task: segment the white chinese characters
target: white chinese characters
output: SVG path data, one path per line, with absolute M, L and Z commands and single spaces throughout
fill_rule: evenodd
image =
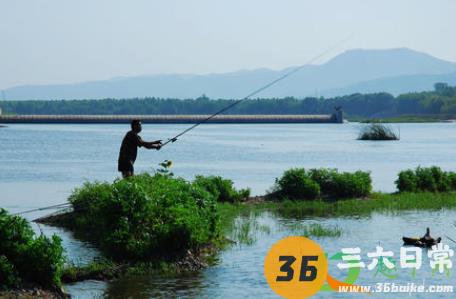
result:
M 365 255 L 370 262 L 363 262 L 361 250 L 359 247 L 341 249 L 342 256 L 341 257 L 342 261 L 337 264 L 337 267 L 342 270 L 344 269 L 357 268 L 366 268 L 370 271 L 380 267 L 388 270 L 392 270 L 396 268 L 396 264 L 394 261 L 394 252 L 384 250 L 384 248 L 380 246 L 376 246 L 376 250 L 373 252 L 369 252 Z M 432 269 L 442 273 L 452 268 L 453 264 L 451 259 L 454 255 L 454 251 L 446 244 L 439 243 L 428 250 L 427 255 L 429 259 L 429 264 Z M 399 264 L 401 269 L 411 269 L 418 270 L 422 268 L 423 262 L 423 249 L 418 247 L 400 247 Z

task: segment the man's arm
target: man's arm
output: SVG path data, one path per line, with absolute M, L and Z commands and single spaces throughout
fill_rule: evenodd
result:
M 140 146 L 142 146 L 148 149 L 155 149 L 159 150 L 160 149 L 162 144 L 161 145 L 161 140 L 158 140 L 150 142 L 142 141 L 141 139 L 140 144 Z

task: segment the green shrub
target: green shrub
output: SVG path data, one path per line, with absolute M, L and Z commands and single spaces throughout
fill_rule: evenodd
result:
M 60 280 L 62 273 L 64 262 L 63 258 L 64 251 L 61 244 L 61 239 L 55 235 L 50 239 L 42 235 L 28 243 L 28 250 L 24 252 L 23 263 L 18 263 L 18 270 L 22 273 L 26 280 L 37 282 L 41 285 L 48 287 L 51 287 L 55 285 L 60 285 Z
M 397 187 L 400 192 L 415 192 L 419 191 L 436 192 L 445 192 L 452 191 L 456 190 L 456 174 L 453 172 L 444 172 L 441 168 L 434 166 L 426 168 L 418 167 L 414 170 L 407 170 L 399 172 L 398 178 L 395 182 Z
M 435 166 L 431 166 L 433 167 L 430 167 L 430 170 L 434 179 L 435 183 L 437 187 L 437 191 L 442 192 L 447 192 L 451 190 L 451 182 L 450 177 L 448 172 L 445 172 L 441 170 L 441 168 Z
M 416 192 L 418 184 L 417 180 L 417 176 L 415 174 L 413 170 L 404 170 L 406 171 L 401 171 L 398 176 L 398 178 L 395 182 L 396 185 L 399 191 L 404 192 Z
M 10 262 L 6 256 L 2 255 L 0 257 L 0 290 L 3 290 L 16 287 L 20 284 L 21 280 L 20 279 L 19 274 L 12 263 Z
M 363 197 L 367 196 L 371 193 L 372 187 L 372 183 L 369 172 L 357 171 L 353 173 L 346 172 L 340 173 L 335 172 L 333 176 L 333 185 L 335 186 L 335 190 L 329 190 L 334 193 L 327 193 L 330 197 L 339 198 L 352 198 Z
M 244 189 L 236 190 L 232 181 L 227 179 L 223 179 L 222 177 L 218 176 L 196 176 L 194 183 L 199 186 L 203 188 L 210 193 L 216 197 L 218 202 L 236 202 L 247 199 L 250 195 L 250 189 Z
M 337 187 L 335 180 L 334 182 L 334 177 L 338 174 L 336 169 L 318 168 L 320 169 L 310 169 L 309 172 L 311 179 L 318 183 L 320 187 L 322 195 L 328 195 L 332 196 L 338 193 L 338 185 Z
M 276 179 L 276 188 L 281 197 L 292 199 L 316 199 L 320 194 L 320 187 L 317 182 L 314 181 L 306 171 L 304 168 L 293 168 L 284 172 L 284 173 L 280 179 Z
M 60 286 L 60 279 L 64 261 L 63 249 L 61 245 L 61 240 L 55 235 L 50 239 L 43 235 L 36 237 L 27 221 L 21 217 L 9 215 L 5 210 L 0 208 L 0 288 L 7 288 L 16 286 L 21 282 L 36 283 L 44 287 L 53 288 L 51 287 Z
M 370 194 L 372 187 L 372 183 L 369 172 L 357 171 L 353 173 L 346 172 L 340 173 L 335 169 L 311 169 L 308 171 L 302 168 L 294 168 L 284 172 L 281 178 L 277 179 L 274 188 L 276 194 L 282 198 L 297 199 L 315 199 L 321 196 L 326 197 L 339 199 L 344 198 L 354 198 L 366 196 Z
M 78 232 L 90 231 L 90 238 L 96 241 L 107 254 L 118 259 L 141 260 L 156 256 L 165 256 L 198 247 L 209 242 L 218 235 L 218 223 L 219 219 L 216 209 L 216 200 L 214 196 L 195 183 L 190 183 L 182 179 L 160 174 L 151 175 L 147 174 L 142 174 L 126 179 L 117 181 L 112 184 L 102 183 L 86 183 L 81 189 L 76 189 L 70 197 L 70 201 L 75 208 L 71 224 L 72 228 Z
M 456 190 L 456 173 L 454 172 L 448 172 L 448 177 L 450 185 L 450 189 L 452 190 Z
M 427 191 L 434 192 L 438 191 L 436 180 L 435 180 L 433 171 L 429 168 L 424 168 L 418 167 L 415 171 L 415 172 L 417 179 L 417 186 L 420 191 Z

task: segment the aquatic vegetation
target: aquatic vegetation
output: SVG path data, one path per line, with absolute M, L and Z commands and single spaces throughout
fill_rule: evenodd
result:
M 258 237 L 263 234 L 267 235 L 271 233 L 271 229 L 269 226 L 260 224 L 255 213 L 251 212 L 248 217 L 242 216 L 238 217 L 234 220 L 234 224 L 231 229 L 232 230 L 229 235 L 230 239 L 240 245 L 251 245 L 255 243 Z
M 53 288 L 58 287 L 62 284 L 60 279 L 64 261 L 64 252 L 62 247 L 60 238 L 54 235 L 51 239 L 43 235 L 37 237 L 26 220 L 20 217 L 10 215 L 4 210 L 0 208 L 0 289 L 5 289 L 18 287 L 23 283 L 28 283 L 37 284 L 46 288 Z
M 242 216 L 246 217 L 250 215 L 255 205 L 246 204 L 242 203 L 237 203 L 217 202 L 217 212 L 220 216 L 220 227 L 222 235 L 229 235 L 233 230 L 235 223 L 235 218 Z
M 254 219 L 243 219 L 241 220 L 236 222 L 232 236 L 232 240 L 237 243 L 240 244 L 251 245 L 255 242 L 256 238 L 255 234 L 252 231 L 257 224 L 258 224 L 256 220 Z
M 342 229 L 337 226 L 324 226 L 318 223 L 305 224 L 300 222 L 295 223 L 290 227 L 286 227 L 289 229 L 295 234 L 307 237 L 340 237 L 342 234 Z
M 70 283 L 90 279 L 99 279 L 97 280 L 110 279 L 115 278 L 124 268 L 109 260 L 98 260 L 90 262 L 86 265 L 81 266 L 75 265 L 70 265 L 66 267 L 63 271 L 62 276 L 62 281 L 65 283 Z
M 87 280 L 102 280 L 100 281 L 110 280 L 131 275 L 159 274 L 162 277 L 167 275 L 174 276 L 181 270 L 176 267 L 176 265 L 162 260 L 146 261 L 138 261 L 134 263 L 121 263 L 107 259 L 96 259 L 87 264 L 81 265 L 68 265 L 63 271 L 62 278 L 62 282 L 67 283 L 72 283 Z
M 219 202 L 238 202 L 247 199 L 250 195 L 250 189 L 244 189 L 236 190 L 232 181 L 228 179 L 224 179 L 219 176 L 202 176 L 198 175 L 194 180 L 194 184 L 203 188 L 207 191 L 215 196 Z
M 373 212 L 386 213 L 397 213 L 408 210 L 439 210 L 443 208 L 456 208 L 456 194 L 452 193 L 429 193 L 425 192 L 417 193 L 407 193 L 392 194 L 375 193 L 368 198 L 363 200 L 355 199 L 350 199 L 342 201 L 329 202 L 325 201 L 293 201 L 289 200 L 280 202 L 272 202 L 261 204 L 256 209 L 261 208 L 276 213 L 282 217 L 300 219 L 311 216 L 318 217 L 370 216 Z
M 218 204 L 218 210 L 222 218 L 222 227 L 225 234 L 229 233 L 233 227 L 229 225 L 237 215 L 248 215 L 251 213 L 258 215 L 267 211 L 275 215 L 285 218 L 297 219 L 301 220 L 305 218 L 314 217 L 369 217 L 373 212 L 380 213 L 395 214 L 405 211 L 413 211 L 420 210 L 437 211 L 445 208 L 452 209 L 456 209 L 456 193 L 434 193 L 426 192 L 412 193 L 405 192 L 396 194 L 374 193 L 367 198 L 363 199 L 348 199 L 341 201 L 325 201 L 321 200 L 305 201 L 290 200 L 274 201 L 268 201 L 240 204 Z
M 331 227 L 321 226 L 323 225 L 316 223 L 318 224 L 311 224 L 303 228 L 303 236 L 312 237 L 340 237 L 342 234 L 342 230 L 338 227 L 337 226 Z
M 361 128 L 358 138 L 358 140 L 367 140 L 382 141 L 395 140 L 399 140 L 399 138 L 396 134 L 392 129 L 392 128 L 386 125 L 379 123 L 372 123 L 370 124 L 365 126 Z
M 141 174 L 127 179 L 116 181 L 112 184 L 104 183 L 85 183 L 83 187 L 76 189 L 69 199 L 74 209 L 66 224 L 71 229 L 82 234 L 99 245 L 105 254 L 119 260 L 146 260 L 156 258 L 166 258 L 184 252 L 189 249 L 196 249 L 212 241 L 219 233 L 219 218 L 216 208 L 216 200 L 214 196 L 196 184 L 188 182 L 180 178 L 174 178 L 167 175 L 157 174 L 152 176 L 148 174 Z
M 418 167 L 414 170 L 408 170 L 402 171 L 398 174 L 398 178 L 395 182 L 397 187 L 400 192 L 417 192 L 421 191 L 434 192 L 443 192 L 456 191 L 456 172 L 444 172 L 441 168 L 434 166 L 426 168 Z
M 319 198 L 325 198 L 338 199 L 364 197 L 369 195 L 372 189 L 372 183 L 369 172 L 357 171 L 353 173 L 347 172 L 340 173 L 335 169 L 324 169 L 326 168 L 305 170 L 304 168 L 293 168 L 284 172 L 281 178 L 276 179 L 276 183 L 270 196 L 274 198 L 285 199 L 298 199 L 311 200 Z
M 268 225 L 262 224 L 257 220 L 265 211 L 262 204 L 240 203 L 234 203 L 219 202 L 217 205 L 217 209 L 221 219 L 221 231 L 223 235 L 227 236 L 228 239 L 233 242 L 240 245 L 249 245 L 254 244 L 258 236 L 263 235 L 268 235 L 271 233 L 271 229 Z

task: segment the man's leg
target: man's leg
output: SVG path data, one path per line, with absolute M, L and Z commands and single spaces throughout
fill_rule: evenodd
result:
M 122 177 L 125 178 L 132 176 L 133 176 L 133 172 L 131 171 L 122 171 Z
M 119 164 L 118 170 L 122 173 L 122 177 L 125 178 L 129 177 L 134 175 L 134 172 L 133 161 L 123 160 L 124 161 L 120 161 Z

